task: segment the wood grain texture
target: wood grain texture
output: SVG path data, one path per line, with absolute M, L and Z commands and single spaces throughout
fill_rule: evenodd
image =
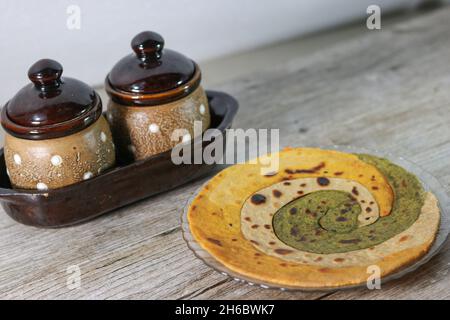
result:
M 228 82 L 216 88 L 230 93 L 239 100 L 241 108 L 233 127 L 280 128 L 282 146 L 311 146 L 337 144 L 349 144 L 362 147 L 381 149 L 399 154 L 425 168 L 439 179 L 448 193 L 450 189 L 450 115 L 449 111 L 450 101 L 450 23 L 450 8 L 444 8 L 379 31 L 362 31 L 358 37 L 326 48 L 320 52 L 287 61 L 278 61 L 266 69 Z M 441 253 L 415 273 L 382 286 L 382 290 L 371 291 L 364 289 L 343 291 L 325 294 L 320 292 L 284 292 L 265 289 L 238 283 L 208 268 L 190 252 L 181 237 L 180 215 L 188 199 L 204 181 L 197 182 L 137 203 L 79 226 L 54 230 L 43 230 L 22 226 L 12 221 L 4 213 L 0 214 L 0 298 L 54 298 L 107 299 L 122 298 L 145 299 L 262 299 L 266 298 L 285 299 L 356 299 L 432 298 L 450 299 L 450 243 L 446 244 Z M 69 290 L 66 285 L 67 277 L 66 268 L 71 265 L 79 265 L 82 275 L 81 289 Z

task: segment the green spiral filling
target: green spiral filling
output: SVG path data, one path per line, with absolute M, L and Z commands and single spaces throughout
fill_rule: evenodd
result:
M 394 193 L 394 203 L 390 215 L 380 218 L 373 224 L 359 228 L 357 218 L 361 211 L 359 204 L 348 193 L 341 191 L 317 191 L 294 200 L 277 211 L 273 219 L 273 226 L 276 236 L 287 245 L 302 251 L 324 254 L 348 252 L 355 250 L 369 248 L 381 243 L 409 228 L 417 219 L 423 206 L 425 193 L 421 184 L 415 176 L 404 169 L 384 159 L 364 154 L 357 155 L 361 160 L 374 166 L 386 177 Z

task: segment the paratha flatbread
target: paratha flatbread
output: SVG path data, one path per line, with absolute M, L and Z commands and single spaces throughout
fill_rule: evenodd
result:
M 432 245 L 439 226 L 440 214 L 436 196 L 424 191 L 419 181 L 410 173 L 386 160 L 366 155 L 356 155 L 335 151 L 308 148 L 286 149 L 279 153 L 280 170 L 270 175 L 261 175 L 261 166 L 257 164 L 239 164 L 223 170 L 206 184 L 191 203 L 187 215 L 192 234 L 196 241 L 217 260 L 232 271 L 265 283 L 294 288 L 317 289 L 361 284 L 367 281 L 372 266 L 378 266 L 383 277 L 413 263 L 425 254 Z

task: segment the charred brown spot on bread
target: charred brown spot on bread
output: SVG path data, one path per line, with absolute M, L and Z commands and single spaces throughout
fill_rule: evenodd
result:
M 282 196 L 282 192 L 278 191 L 280 190 L 274 189 L 272 192 L 273 196 L 277 198 L 280 198 Z
M 275 249 L 274 252 L 280 255 L 285 255 L 289 254 L 293 252 L 292 250 L 279 248 L 277 249 Z
M 273 241 L 271 241 L 270 240 L 269 245 L 274 245 L 277 243 Z
M 319 171 L 325 167 L 325 163 L 323 161 L 316 166 L 312 168 L 308 169 L 299 169 L 294 172 L 298 173 L 315 173 Z
M 218 246 L 222 247 L 222 244 L 220 240 L 215 239 L 211 238 L 207 238 L 208 241 Z
M 252 229 L 256 229 L 260 226 L 257 224 L 255 224 L 251 226 Z
M 299 229 L 297 227 L 293 226 L 290 230 L 290 234 L 293 236 L 297 236 L 299 233 Z
M 256 205 L 258 205 L 262 204 L 266 202 L 266 197 L 264 195 L 260 194 L 253 194 L 251 198 L 251 202 Z
M 354 186 L 352 190 L 352 194 L 356 196 L 360 195 L 359 194 L 359 192 L 356 186 Z
M 323 258 L 322 257 L 318 257 L 313 261 L 318 262 L 319 262 L 323 260 Z
M 288 174 L 311 174 L 316 173 L 325 167 L 325 163 L 323 161 L 316 166 L 308 169 L 298 169 L 294 170 L 290 169 L 286 169 L 285 172 Z
M 407 235 L 403 236 L 399 239 L 399 242 L 403 242 L 409 239 L 409 236 Z
M 344 240 L 340 240 L 339 243 L 344 244 L 356 244 L 362 241 L 360 240 L 362 239 L 342 239 Z
M 376 186 L 373 186 L 372 189 L 373 190 L 377 190 L 380 189 Z
M 255 245 L 259 246 L 259 242 L 258 242 L 254 240 L 251 240 L 249 241 Z
M 335 172 L 334 175 L 336 176 L 340 176 L 344 173 L 341 171 L 339 172 Z
M 317 180 L 318 185 L 321 186 L 328 186 L 330 184 L 330 180 L 328 178 L 324 177 L 318 177 Z
M 264 227 L 266 229 L 271 229 L 271 226 L 267 224 L 265 224 Z
M 371 207 L 368 207 L 364 210 L 367 210 L 365 211 L 369 213 L 373 210 L 372 209 Z
M 345 261 L 345 259 L 343 258 L 336 258 L 333 260 L 337 263 L 341 263 Z
M 291 185 L 291 183 L 287 181 L 286 181 L 282 183 L 284 184 L 283 185 L 287 186 Z
M 249 222 L 251 222 L 251 218 L 250 217 L 246 217 L 243 219 Z
M 304 193 L 304 191 L 300 190 L 298 191 L 297 192 L 298 195 L 303 195 Z

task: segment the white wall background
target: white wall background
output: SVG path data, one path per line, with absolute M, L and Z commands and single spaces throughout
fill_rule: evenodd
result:
M 411 6 L 412 0 L 228 0 L 124 0 L 120 1 L 56 0 L 0 0 L 0 105 L 2 105 L 24 85 L 28 82 L 27 73 L 29 66 L 37 60 L 46 57 L 55 59 L 63 64 L 65 75 L 78 78 L 93 85 L 102 84 L 105 76 L 116 61 L 131 51 L 129 44 L 132 37 L 137 33 L 144 30 L 153 30 L 163 34 L 167 47 L 181 51 L 193 59 L 199 61 L 253 48 L 365 17 L 367 5 L 380 4 L 383 13 L 402 7 Z M 81 10 L 81 30 L 71 30 L 67 29 L 67 8 L 71 5 L 78 5 Z

